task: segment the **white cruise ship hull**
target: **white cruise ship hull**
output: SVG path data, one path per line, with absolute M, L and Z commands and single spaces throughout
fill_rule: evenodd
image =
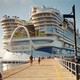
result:
M 9 49 L 8 50 L 10 51 L 6 51 L 5 56 L 4 54 L 3 60 L 9 61 L 13 60 L 11 61 L 16 61 L 14 60 L 19 61 L 28 61 L 29 60 L 29 56 L 32 55 L 34 55 L 32 56 L 37 58 L 38 57 L 43 57 L 52 56 L 52 53 L 55 46 L 55 50 L 57 50 L 56 47 L 60 47 L 61 45 L 60 44 L 58 45 L 57 43 L 61 43 L 55 39 L 57 38 L 55 37 L 51 38 L 53 37 L 34 37 L 30 39 L 33 41 L 33 48 L 30 48 L 30 45 L 26 44 L 27 43 L 25 42 L 26 43 L 22 43 L 26 45 L 19 45 L 13 46 L 15 45 L 8 47 Z M 24 41 L 22 42 L 27 41 L 28 44 L 29 39 L 27 38 L 23 38 L 25 39 L 20 40 L 22 39 L 17 40 L 19 39 L 15 39 L 15 41 L 13 38 L 12 43 L 14 43 L 16 41 L 20 41 L 18 42 L 22 41 Z M 27 45 L 30 49 L 27 48 L 26 50 L 25 48 Z M 21 47 L 24 47 L 22 51 L 21 48 Z M 13 50 L 13 47 L 15 47 L 15 50 Z M 58 50 L 57 53 L 59 53 Z

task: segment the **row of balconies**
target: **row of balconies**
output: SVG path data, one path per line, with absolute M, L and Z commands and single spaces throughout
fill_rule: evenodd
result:
M 3 29 L 4 30 L 15 29 L 18 27 L 16 26 L 11 26 L 13 27 L 10 26 L 6 27 L 8 26 L 4 26 Z
M 50 17 L 45 17 L 41 16 L 43 17 L 32 17 L 33 23 L 37 22 L 38 21 L 54 21 L 52 20 L 59 22 L 60 25 L 61 19 L 54 17 L 56 16 L 52 17 L 48 16 Z
M 42 23 L 48 22 L 52 22 L 56 23 L 58 21 L 51 19 L 44 19 L 40 20 L 33 20 L 33 24 L 41 22 Z
M 1 21 L 2 25 L 4 23 L 23 23 L 23 21 L 22 20 L 10 19 L 5 19 Z
M 2 26 L 11 26 L 22 25 L 21 23 L 3 23 Z
M 18 25 L 23 25 L 21 23 L 9 22 L 5 23 L 1 23 L 2 26 L 9 26 L 7 25 L 12 26 L 15 25 L 13 26 Z
M 32 17 L 32 20 L 37 19 L 41 19 L 39 18 L 43 19 L 41 18 L 45 19 L 43 18 L 49 19 L 47 18 L 52 18 L 56 19 L 56 17 L 54 16 L 36 16 Z
M 60 20 L 58 16 L 58 18 L 54 16 L 55 17 L 32 17 L 32 19 L 33 21 L 38 20 L 55 20 L 61 22 L 62 20 L 61 18 Z
M 12 30 L 8 31 L 4 31 L 4 35 L 12 34 L 13 30 L 11 31 Z
M 15 27 L 3 27 L 4 32 L 5 31 L 10 30 L 15 30 L 13 29 L 17 28 L 17 26 Z
M 55 13 L 47 12 L 42 12 L 38 13 L 32 13 L 32 17 L 37 16 L 57 16 L 55 17 L 59 16 L 54 12 Z
M 43 25 L 48 26 L 57 26 L 57 24 L 53 23 L 48 23 L 44 22 L 46 23 L 38 23 L 33 25 L 36 26 L 45 26 Z

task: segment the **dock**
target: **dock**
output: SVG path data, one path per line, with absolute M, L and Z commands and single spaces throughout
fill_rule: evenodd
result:
M 59 63 L 57 59 L 45 59 L 41 60 L 41 62 L 39 65 L 37 61 L 34 61 L 34 62 L 31 66 L 30 63 L 28 63 L 21 65 L 18 67 L 11 69 L 10 69 L 6 71 L 2 72 L 3 80 L 76 80 L 75 76 L 64 67 Z

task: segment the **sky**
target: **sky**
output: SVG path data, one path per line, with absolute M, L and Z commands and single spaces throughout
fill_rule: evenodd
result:
M 21 19 L 25 20 L 29 20 L 29 16 L 31 16 L 29 14 L 31 10 L 32 6 L 36 6 L 41 7 L 43 5 L 46 7 L 51 7 L 56 8 L 63 14 L 67 14 L 71 13 L 73 4 L 75 4 L 76 16 L 76 27 L 80 29 L 80 0 L 0 0 L 0 22 L 1 20 L 2 19 L 4 15 L 13 16 L 17 16 Z M 0 25 L 0 54 L 3 54 L 4 50 L 3 49 L 3 32 L 1 24 Z

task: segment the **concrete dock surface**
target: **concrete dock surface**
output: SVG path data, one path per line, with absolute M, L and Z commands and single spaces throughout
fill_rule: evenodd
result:
M 3 72 L 2 74 L 3 78 L 3 80 L 76 80 L 74 75 L 71 73 L 58 62 L 57 59 L 45 59 L 41 60 L 40 66 L 37 61 L 34 61 L 34 62 L 31 66 L 30 63 L 24 64 L 16 68 L 11 69 Z

